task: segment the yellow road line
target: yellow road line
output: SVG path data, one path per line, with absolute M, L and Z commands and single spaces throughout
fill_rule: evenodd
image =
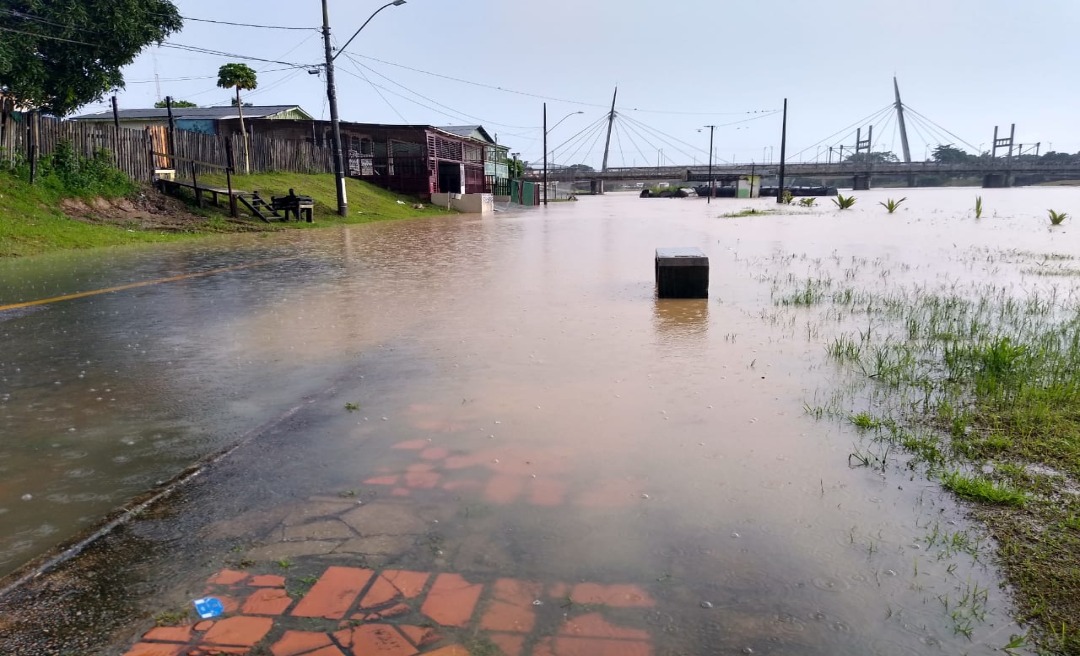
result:
M 95 290 L 12 304 L 0 305 L 0 312 L 11 310 L 45 305 L 143 287 L 166 283 L 215 275 L 222 273 L 260 266 L 282 261 L 291 258 L 274 258 L 256 262 L 211 270 L 180 275 L 132 283 Z

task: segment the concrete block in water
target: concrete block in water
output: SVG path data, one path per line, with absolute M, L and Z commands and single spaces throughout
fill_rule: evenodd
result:
M 655 256 L 655 266 L 657 293 L 659 298 L 708 298 L 709 274 L 709 259 L 701 249 L 691 247 L 679 247 L 677 248 L 657 248 Z

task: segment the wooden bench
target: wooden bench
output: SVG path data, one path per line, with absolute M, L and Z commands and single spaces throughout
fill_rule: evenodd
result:
M 313 216 L 314 202 L 312 197 L 297 195 L 290 190 L 290 194 L 286 196 L 275 197 L 271 195 L 271 201 L 270 205 L 273 210 L 284 212 L 284 220 L 288 222 L 290 214 L 294 214 L 298 223 L 303 218 L 309 223 L 313 223 Z

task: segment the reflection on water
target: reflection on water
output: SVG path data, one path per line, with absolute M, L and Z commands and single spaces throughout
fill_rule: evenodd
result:
M 341 493 L 407 510 L 406 531 L 376 540 L 354 526 L 323 523 L 307 551 L 426 571 L 455 572 L 488 586 L 506 576 L 539 585 L 633 585 L 656 605 L 611 611 L 607 620 L 647 630 L 654 653 L 862 653 L 991 652 L 1017 632 L 995 571 L 959 553 L 944 556 L 925 539 L 932 530 L 959 531 L 968 527 L 960 510 L 922 478 L 847 467 L 847 455 L 859 436 L 846 424 L 813 421 L 802 408 L 833 383 L 833 371 L 821 366 L 829 328 L 794 308 L 774 305 L 771 286 L 779 277 L 872 276 L 937 286 L 993 277 L 1022 291 L 1040 283 L 987 256 L 1003 249 L 1080 254 L 1066 230 L 1046 230 L 1041 207 L 1068 207 L 1069 190 L 980 191 L 993 218 L 967 218 L 973 190 L 910 190 L 904 207 L 893 217 L 873 209 L 885 192 L 860 192 L 860 204 L 842 215 L 825 207 L 792 215 L 725 219 L 719 215 L 770 201 L 644 201 L 620 194 L 494 218 L 458 217 L 0 263 L 0 304 L 272 259 L 264 266 L 58 304 L 34 312 L 0 315 L 0 572 L 6 572 L 93 522 L 123 501 L 306 399 L 316 399 L 299 414 L 232 458 L 213 485 L 193 491 L 188 514 L 217 520 L 206 535 L 229 539 L 228 526 L 260 526 L 252 559 L 300 558 L 304 521 L 287 517 L 306 498 L 328 505 Z M 653 283 L 653 249 L 665 243 L 697 244 L 711 257 L 711 300 L 658 300 Z M 941 599 L 962 599 L 974 584 L 985 593 L 984 618 L 971 641 L 959 633 Z M 346 507 L 302 516 L 345 522 Z
M 654 325 L 658 337 L 676 347 L 698 340 L 703 340 L 708 330 L 709 316 L 709 301 L 705 299 L 658 299 L 654 303 Z

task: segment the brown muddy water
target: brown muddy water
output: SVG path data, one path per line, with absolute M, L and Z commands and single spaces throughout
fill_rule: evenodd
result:
M 1051 231 L 1044 208 L 1080 213 L 1080 191 L 1061 189 L 860 191 L 856 208 L 840 213 L 822 198 L 814 209 L 786 208 L 784 215 L 721 218 L 745 208 L 775 209 L 774 200 L 643 200 L 622 193 L 486 218 L 455 217 L 0 262 L 0 305 L 189 274 L 201 275 L 0 314 L 0 576 L 99 523 L 105 514 L 208 454 L 251 439 L 170 506 L 168 520 L 180 529 L 159 540 L 170 558 L 132 574 L 145 613 L 189 599 L 230 547 L 252 564 L 284 561 L 318 575 L 320 564 L 357 562 L 454 573 L 481 584 L 505 576 L 547 586 L 576 583 L 631 586 L 647 601 L 615 618 L 648 634 L 644 653 L 950 654 L 995 652 L 1020 632 L 985 538 L 940 486 L 906 470 L 899 456 L 883 471 L 848 464 L 864 438 L 849 423 L 817 420 L 805 411 L 856 389 L 824 356 L 833 329 L 818 311 L 781 305 L 777 300 L 809 277 L 834 276 L 864 284 L 954 289 L 991 282 L 1019 295 L 1047 289 L 1071 293 L 1073 277 L 1043 274 L 1080 254 L 1071 221 Z M 659 301 L 654 294 L 652 253 L 662 246 L 697 246 L 712 258 L 708 301 Z M 358 536 L 326 522 L 354 499 L 418 525 L 401 539 L 349 547 Z M 321 521 L 307 534 L 288 530 L 297 512 Z M 909 199 L 892 217 L 876 203 L 890 196 Z M 964 548 L 943 548 L 942 535 L 963 537 Z M 262 432 L 256 428 L 292 409 L 296 414 Z M 983 195 L 986 212 L 977 222 L 970 208 Z

